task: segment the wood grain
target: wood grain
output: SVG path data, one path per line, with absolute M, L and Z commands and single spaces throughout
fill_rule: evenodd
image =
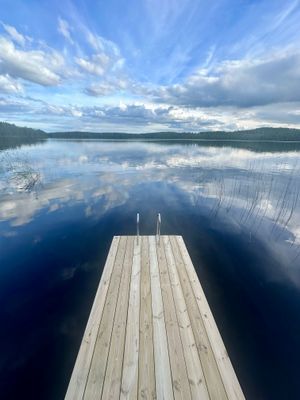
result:
M 139 363 L 139 367 L 138 398 L 143 399 L 156 399 L 156 390 L 155 375 L 154 356 L 153 337 L 152 314 L 152 303 L 150 269 L 149 248 L 148 237 L 142 237 L 141 277 L 141 283 L 140 287 L 141 291 L 140 296 L 140 340 Z
M 188 379 L 184 354 L 179 328 L 172 291 L 169 276 L 167 262 L 165 254 L 164 244 L 161 237 L 160 243 L 157 247 L 158 265 L 160 273 L 160 279 L 164 310 L 164 314 L 168 343 L 172 380 L 174 397 L 176 400 L 180 399 L 185 400 L 191 399 L 190 385 Z
M 77 400 L 82 399 L 86 385 L 94 350 L 102 315 L 103 310 L 112 274 L 118 247 L 120 240 L 120 236 L 114 236 L 110 249 L 103 271 L 102 275 L 86 327 L 75 365 L 73 371 L 66 395 L 64 400 Z
M 180 332 L 186 364 L 188 377 L 188 381 L 190 385 L 192 399 L 196 400 L 201 399 L 209 400 L 209 396 L 206 385 L 201 363 L 197 349 L 189 315 L 187 309 L 187 305 L 185 301 L 179 278 L 177 271 L 176 264 L 172 250 L 169 237 L 165 236 L 163 239 L 166 255 L 171 285 L 173 293 L 178 322 L 180 328 Z
M 118 299 L 112 335 L 105 377 L 102 394 L 102 399 L 119 399 L 122 374 L 123 360 L 127 320 L 129 297 L 129 291 L 133 261 L 133 253 L 134 237 L 128 237 L 122 276 L 118 295 Z
M 171 236 L 170 239 L 172 246 L 172 250 L 176 260 L 176 265 L 187 307 L 194 335 L 197 348 L 205 378 L 206 384 L 210 397 L 214 399 L 224 400 L 228 399 L 214 355 L 212 351 L 210 343 L 196 300 L 196 298 L 192 289 L 190 281 L 177 244 L 176 238 Z
M 70 381 L 65 400 L 147 399 L 172 400 L 243 400 L 244 396 L 189 255 L 182 238 L 178 236 L 161 236 L 159 243 L 154 236 L 140 236 L 138 243 L 135 236 L 120 236 L 113 239 Z
M 201 285 L 185 245 L 182 237 L 179 236 L 175 237 L 181 253 L 181 255 L 185 265 L 198 305 L 211 345 L 212 350 L 214 354 L 228 397 L 231 399 L 241 400 L 245 398 L 235 373 L 229 357 L 222 339 L 214 319 Z
M 137 399 L 138 383 L 138 374 L 139 368 L 138 369 L 139 354 L 139 327 L 140 305 L 140 283 L 141 261 L 141 238 L 139 241 L 135 240 L 132 267 L 132 272 L 129 293 L 129 301 L 128 314 L 126 328 L 126 336 L 124 356 L 123 364 L 121 392 L 120 399 L 124 400 L 127 399 Z
M 97 338 L 92 359 L 88 378 L 84 394 L 84 399 L 92 400 L 97 399 L 101 396 L 105 374 L 107 361 L 109 353 L 113 326 L 121 279 L 122 275 L 124 259 L 127 242 L 127 237 L 121 237 L 116 258 L 114 269 L 108 291 Z
M 167 338 L 164 314 L 159 271 L 158 266 L 156 240 L 154 236 L 149 237 L 150 255 L 150 274 L 152 298 L 153 329 L 154 347 L 155 370 L 157 398 L 160 400 L 174 399 L 170 364 Z

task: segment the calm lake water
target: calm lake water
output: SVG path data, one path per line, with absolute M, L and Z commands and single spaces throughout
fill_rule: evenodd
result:
M 141 234 L 154 234 L 157 211 L 162 214 L 162 233 L 183 235 L 242 387 L 248 399 L 300 399 L 300 195 L 300 145 L 291 144 L 189 143 L 177 143 L 73 141 L 48 141 L 43 143 L 0 151 L 0 397 L 4 399 L 63 399 L 113 235 L 134 234 L 136 213 L 140 212 Z

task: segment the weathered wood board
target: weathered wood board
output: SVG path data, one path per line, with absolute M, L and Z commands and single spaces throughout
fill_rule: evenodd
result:
M 116 236 L 113 240 L 83 338 L 65 398 L 66 400 L 119 399 L 149 399 L 242 400 L 244 396 L 198 278 L 183 240 L 181 236 L 161 236 L 159 241 L 153 236 L 140 236 L 138 241 L 135 236 Z

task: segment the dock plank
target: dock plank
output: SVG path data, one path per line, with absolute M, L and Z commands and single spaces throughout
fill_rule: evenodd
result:
M 173 253 L 175 256 L 177 269 L 184 295 L 187 305 L 193 331 L 197 348 L 204 373 L 206 384 L 210 397 L 214 399 L 226 400 L 228 399 L 220 373 L 213 353 L 211 347 L 199 309 L 187 273 L 184 262 L 183 262 L 180 251 L 177 244 L 176 238 L 171 236 L 170 239 L 172 247 Z
M 89 374 L 84 394 L 84 399 L 89 400 L 99 399 L 102 391 L 105 374 L 107 360 L 109 353 L 110 343 L 115 313 L 122 273 L 127 241 L 127 237 L 121 237 L 116 258 L 114 269 L 106 298 L 106 302 L 104 307 L 96 343 L 95 345 L 93 357 L 91 362 Z
M 127 237 L 127 245 L 123 269 L 122 277 L 120 285 L 117 305 L 113 329 L 109 355 L 103 388 L 102 397 L 104 399 L 114 399 L 119 398 L 120 394 L 124 351 L 125 338 L 129 300 L 129 290 L 132 271 L 133 255 L 134 237 Z
M 203 372 L 199 356 L 196 346 L 190 319 L 188 314 L 187 307 L 184 297 L 176 267 L 174 256 L 173 254 L 169 237 L 165 236 L 163 239 L 169 271 L 171 285 L 174 295 L 175 308 L 180 329 L 180 333 L 184 351 L 188 376 L 188 381 L 190 385 L 192 399 L 195 400 L 201 399 L 205 400 L 209 400 L 209 395 L 207 389 Z
M 103 272 L 89 317 L 80 348 L 73 371 L 66 395 L 64 400 L 77 400 L 82 399 L 86 385 L 94 350 L 102 314 L 111 277 L 120 240 L 120 236 L 115 236 L 112 241 L 111 247 L 104 267 Z
M 154 356 L 153 337 L 152 314 L 152 297 L 151 293 L 150 270 L 149 250 L 148 237 L 142 237 L 141 273 L 140 300 L 140 340 L 139 363 L 139 367 L 138 398 L 150 400 L 151 399 L 156 399 L 156 386 L 155 379 Z
M 211 346 L 215 356 L 223 382 L 229 398 L 232 399 L 241 400 L 245 398 L 233 368 L 229 357 L 222 339 L 209 306 L 205 295 L 187 250 L 182 237 L 178 236 L 177 235 L 176 240 L 180 250 L 182 258 L 185 264 L 188 275 L 202 316 L 207 333 L 210 339 Z
M 160 400 L 168 400 L 174 399 L 172 382 L 167 338 L 164 315 L 163 304 L 161 289 L 160 277 L 158 265 L 156 246 L 156 238 L 152 236 L 153 237 L 149 237 L 150 255 L 150 276 L 152 296 L 153 329 L 154 345 L 155 370 L 157 398 Z
M 137 399 L 138 387 L 138 375 L 139 367 L 138 369 L 139 353 L 139 327 L 140 305 L 140 283 L 141 261 L 141 243 L 140 239 L 138 244 L 135 239 L 132 266 L 132 271 L 129 294 L 129 299 L 128 314 L 126 328 L 126 336 L 123 366 L 123 372 L 120 399 L 123 400 L 128 399 L 129 400 Z
M 158 265 L 160 273 L 160 278 L 165 320 L 168 343 L 169 351 L 174 399 L 179 400 L 179 399 L 186 400 L 191 399 L 190 385 L 188 379 L 185 361 L 179 328 L 172 291 L 169 276 L 163 241 L 161 240 L 157 248 Z
M 73 371 L 65 398 L 67 400 L 120 400 L 130 399 L 187 400 L 243 400 L 244 396 L 193 265 L 183 240 L 181 236 L 161 236 L 159 241 L 155 236 L 140 236 L 139 242 L 135 236 L 120 236 L 113 239 Z

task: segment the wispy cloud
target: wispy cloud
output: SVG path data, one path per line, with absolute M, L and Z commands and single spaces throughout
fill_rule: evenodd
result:
M 3 27 L 5 30 L 9 35 L 13 41 L 22 46 L 24 46 L 26 42 L 29 38 L 27 38 L 19 32 L 17 30 L 14 26 L 9 25 L 2 23 Z
M 105 54 L 98 54 L 92 56 L 91 59 L 77 58 L 75 60 L 78 65 L 86 72 L 92 74 L 101 76 L 104 75 L 106 69 L 110 61 L 109 57 Z
M 13 79 L 8 75 L 0 75 L 0 92 L 15 94 L 24 92 L 23 91 L 23 88 L 21 84 L 17 81 Z
M 71 36 L 71 29 L 68 22 L 60 17 L 58 17 L 58 32 L 66 39 L 72 44 L 74 44 L 74 42 Z
M 101 96 L 100 97 L 114 93 L 122 91 L 125 91 L 128 87 L 128 83 L 126 79 L 113 79 L 115 80 L 106 81 L 98 83 L 93 84 L 86 88 L 85 91 L 88 95 L 97 97 Z

